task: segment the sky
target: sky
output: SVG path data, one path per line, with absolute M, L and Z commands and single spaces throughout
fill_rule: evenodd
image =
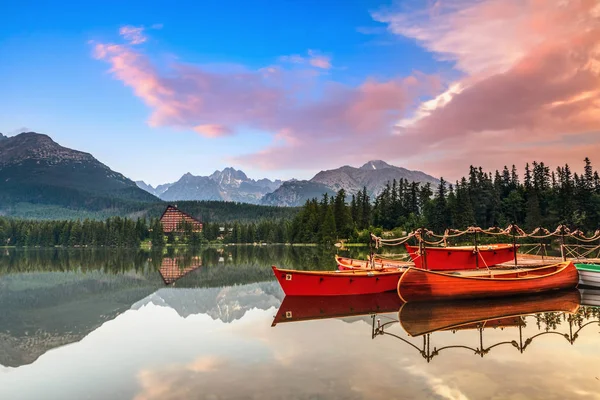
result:
M 374 158 L 453 181 L 468 173 L 469 164 L 491 171 L 515 164 L 522 171 L 526 162 L 541 161 L 553 167 L 568 163 L 578 172 L 586 156 L 598 164 L 600 148 L 600 3 L 596 0 L 441 0 L 369 1 L 364 0 L 242 1 L 150 1 L 56 2 L 37 0 L 4 3 L 0 31 L 0 133 L 11 136 L 25 130 L 45 133 L 64 146 L 92 153 L 97 159 L 132 179 L 157 184 L 174 181 L 187 172 L 203 176 L 228 166 L 244 170 L 250 178 L 308 179 L 321 170 L 348 165 L 359 166 Z

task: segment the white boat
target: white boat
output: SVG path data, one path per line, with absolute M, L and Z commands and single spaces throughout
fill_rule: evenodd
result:
M 579 285 L 582 286 L 592 287 L 596 287 L 600 288 L 600 265 L 594 264 L 583 264 L 577 263 L 575 265 L 578 271 L 579 275 Z

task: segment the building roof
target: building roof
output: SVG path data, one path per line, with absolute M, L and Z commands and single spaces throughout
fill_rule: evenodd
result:
M 160 220 L 163 225 L 163 232 L 170 232 L 177 231 L 181 222 L 187 222 L 192 224 L 193 231 L 201 231 L 203 226 L 202 222 L 188 214 L 180 210 L 176 206 L 168 205 L 160 218 Z

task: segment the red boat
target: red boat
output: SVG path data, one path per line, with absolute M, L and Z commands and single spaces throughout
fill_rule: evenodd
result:
M 406 249 L 417 268 L 423 268 L 436 271 L 453 270 L 462 270 L 484 268 L 513 260 L 516 249 L 518 245 L 514 246 L 511 244 L 497 244 L 476 246 L 431 247 L 423 247 L 421 251 L 419 246 L 411 246 L 405 243 Z
M 524 270 L 504 270 L 468 271 L 447 273 L 430 271 L 410 267 L 402 276 L 398 283 L 398 294 L 404 302 L 459 298 L 479 298 L 521 295 L 560 289 L 572 288 L 576 286 L 579 279 L 577 270 L 572 262 L 564 262 L 558 264 Z
M 364 270 L 342 271 L 304 271 L 279 269 L 272 265 L 273 271 L 279 283 L 286 295 L 293 296 L 329 296 L 352 295 L 381 293 L 389 291 L 393 291 L 397 289 L 398 281 L 405 269 L 397 269 L 392 271 Z
M 273 321 L 272 327 L 279 323 L 334 318 L 394 312 L 398 312 L 399 308 L 403 303 L 395 292 L 387 292 L 383 293 L 351 296 L 286 296 L 283 301 Z

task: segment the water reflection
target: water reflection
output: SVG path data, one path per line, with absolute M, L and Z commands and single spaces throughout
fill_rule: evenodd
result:
M 395 293 L 372 296 L 351 296 L 344 298 L 285 298 L 269 268 L 274 263 L 297 269 L 296 263 L 306 262 L 305 269 L 313 268 L 333 255 L 316 248 L 288 249 L 280 248 L 212 248 L 194 252 L 171 250 L 157 255 L 141 252 L 126 254 L 51 251 L 0 257 L 0 399 L 147 399 L 228 398 L 286 399 L 291 398 L 411 399 L 524 398 L 596 398 L 600 390 L 598 367 L 599 319 L 598 308 L 590 307 L 600 298 L 599 291 L 562 292 L 551 298 L 533 296 L 526 302 L 466 309 L 443 305 L 418 311 L 401 304 Z M 164 259 L 177 260 L 174 283 L 166 285 L 160 272 Z M 200 262 L 200 267 L 179 275 Z
M 331 268 L 334 263 L 332 250 L 315 247 L 266 246 L 230 246 L 222 248 L 179 249 L 169 248 L 159 252 L 117 249 L 3 249 L 0 253 L 0 366 L 17 367 L 32 363 L 49 350 L 79 341 L 102 325 L 130 309 L 137 309 L 149 304 L 173 307 L 182 317 L 194 314 L 206 314 L 229 322 L 242 317 L 248 309 L 278 307 L 283 296 L 272 275 L 270 265 L 277 264 L 299 269 Z M 180 291 L 164 288 L 165 285 L 191 289 Z M 202 291 L 192 290 L 201 287 L 210 289 Z
M 270 265 L 277 265 L 283 268 L 306 270 L 330 270 L 336 267 L 334 257 L 335 249 L 329 247 L 272 245 L 270 246 L 238 246 L 187 248 L 175 248 L 171 247 L 158 251 L 128 249 L 85 248 L 75 249 L 56 248 L 46 249 L 42 248 L 22 249 L 7 248 L 0 250 L 0 276 L 14 273 L 47 271 L 62 272 L 71 271 L 86 272 L 96 270 L 114 274 L 133 273 L 148 273 L 161 270 L 167 262 L 176 263 L 179 270 L 199 266 L 199 262 L 205 267 L 244 267 L 246 279 L 256 281 L 273 279 Z M 353 248 L 341 253 L 351 256 L 360 256 L 361 249 Z M 231 284 L 240 283 L 236 277 L 232 277 Z
M 460 330 L 475 330 L 478 334 L 478 341 L 473 341 L 461 343 L 447 344 L 440 347 L 435 346 L 434 332 L 419 334 L 422 338 L 422 344 L 418 345 L 396 333 L 392 333 L 388 331 L 392 325 L 399 322 L 404 327 L 408 324 L 402 321 L 389 321 L 383 324 L 373 324 L 372 336 L 388 335 L 397 339 L 414 348 L 428 362 L 445 350 L 454 349 L 465 350 L 469 353 L 485 357 L 492 349 L 502 346 L 514 347 L 518 352 L 522 353 L 538 338 L 549 335 L 557 335 L 565 340 L 570 344 L 574 344 L 580 333 L 583 329 L 591 325 L 600 326 L 600 313 L 596 307 L 581 307 L 575 312 L 542 312 L 532 315 L 526 314 L 515 316 L 485 320 L 475 323 L 470 323 L 452 328 L 452 332 L 455 333 Z M 502 340 L 494 339 L 488 345 L 485 339 L 485 330 L 491 328 L 495 329 L 499 328 L 504 331 Z M 540 332 L 536 333 L 535 329 L 531 329 L 534 324 Z M 525 331 L 530 332 L 531 336 L 526 336 Z M 443 328 L 439 330 L 446 330 L 449 328 Z M 409 337 L 413 335 L 407 332 Z M 505 328 L 516 328 L 511 330 Z
M 0 365 L 18 367 L 32 363 L 49 350 L 79 341 L 104 324 L 130 309 L 137 309 L 150 304 L 172 307 L 182 316 L 204 313 L 228 322 L 242 317 L 248 309 L 258 307 L 265 309 L 279 306 L 282 295 L 272 276 L 270 265 L 274 263 L 300 269 L 328 267 L 333 263 L 333 252 L 315 247 L 294 248 L 286 246 L 256 247 L 252 246 L 233 246 L 224 248 L 178 249 L 169 248 L 160 253 L 114 249 L 3 249 L 0 255 Z M 166 284 L 190 288 L 207 287 L 212 289 L 203 291 L 175 291 L 161 288 Z M 268 281 L 268 283 L 247 286 L 242 284 Z
M 600 326 L 600 308 L 596 307 L 600 291 L 574 289 L 565 291 L 518 297 L 461 301 L 402 303 L 394 292 L 375 295 L 329 297 L 285 297 L 273 321 L 272 326 L 282 323 L 334 318 L 344 318 L 362 316 L 364 321 L 371 324 L 371 339 L 383 336 L 392 337 L 414 349 L 428 362 L 446 350 L 461 349 L 482 357 L 495 348 L 509 346 L 523 353 L 537 338 L 547 335 L 559 335 L 572 345 L 585 327 L 592 325 Z M 484 340 L 485 332 L 491 330 L 497 331 L 489 344 Z M 436 333 L 443 333 L 442 346 L 435 346 Z M 454 335 L 474 330 L 478 336 Z M 449 336 L 443 332 L 452 333 L 459 341 L 449 341 Z M 418 343 L 410 340 L 418 336 L 422 341 Z M 469 341 L 460 342 L 467 336 Z M 400 326 L 403 332 L 397 331 Z

